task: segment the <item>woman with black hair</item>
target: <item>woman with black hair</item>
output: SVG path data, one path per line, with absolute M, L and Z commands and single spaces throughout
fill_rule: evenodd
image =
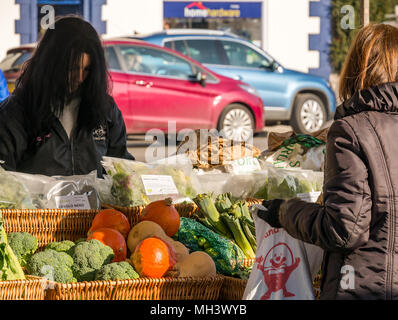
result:
M 127 150 L 125 125 L 120 111 L 109 93 L 108 83 L 109 77 L 101 41 L 96 31 L 89 23 L 78 17 L 68 16 L 56 20 L 53 28 L 48 28 L 31 58 L 26 64 L 17 82 L 15 92 L 0 104 L 0 159 L 5 162 L 1 165 L 8 170 L 37 174 L 66 176 L 86 174 L 96 169 L 99 177 L 104 173 L 100 162 L 103 155 L 129 159 L 135 159 Z

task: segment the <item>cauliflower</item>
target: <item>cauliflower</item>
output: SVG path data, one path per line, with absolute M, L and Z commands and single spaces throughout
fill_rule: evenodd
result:
M 64 240 L 59 242 L 54 242 L 50 243 L 46 246 L 45 250 L 50 249 L 60 252 L 70 253 L 69 252 L 69 250 L 76 244 L 72 241 L 68 240 Z
M 64 252 L 59 252 L 51 249 L 47 249 L 31 256 L 26 266 L 28 273 L 32 275 L 43 277 L 49 280 L 64 283 L 72 282 L 76 282 L 71 268 L 73 264 L 73 260 L 71 256 Z
M 27 263 L 31 256 L 35 253 L 38 248 L 38 241 L 36 237 L 27 232 L 12 232 L 7 235 L 7 237 L 9 244 L 17 258 L 21 266 L 25 267 Z
M 95 277 L 96 272 L 104 265 L 110 263 L 114 257 L 114 253 L 112 248 L 103 244 L 99 241 L 95 239 L 93 239 L 84 242 L 80 242 L 70 249 L 70 253 L 72 257 L 74 262 L 72 266 L 72 270 L 74 275 L 78 281 L 93 281 Z
M 120 280 L 131 279 L 135 279 L 139 278 L 139 275 L 129 263 L 125 261 L 121 261 L 123 262 L 115 262 L 102 266 L 97 272 L 95 278 L 95 280 L 114 280 L 118 279 Z

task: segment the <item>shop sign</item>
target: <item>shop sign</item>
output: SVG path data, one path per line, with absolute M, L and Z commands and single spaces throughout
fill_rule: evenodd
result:
M 190 2 L 168 2 L 164 2 L 164 18 L 261 18 L 261 2 L 202 2 L 198 1 Z

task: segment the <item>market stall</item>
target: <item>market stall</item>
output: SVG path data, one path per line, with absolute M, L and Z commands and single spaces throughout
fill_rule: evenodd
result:
M 39 283 L 41 291 L 34 295 L 26 291 L 16 295 L 1 294 L 0 299 L 103 300 L 223 300 L 258 299 L 244 295 L 250 276 L 260 266 L 258 224 L 251 208 L 267 199 L 300 197 L 312 202 L 319 201 L 323 182 L 324 140 L 319 136 L 306 136 L 290 134 L 264 153 L 249 145 L 241 144 L 237 147 L 220 138 L 212 138 L 193 149 L 182 143 L 176 156 L 152 163 L 148 163 L 104 157 L 102 162 L 107 174 L 99 180 L 94 172 L 84 176 L 62 177 L 50 177 L 5 171 L 0 166 L 0 221 L 2 253 L 7 262 L 0 271 L 2 292 L 15 292 L 14 287 L 29 288 L 28 283 L 36 290 Z M 319 280 L 308 270 L 304 268 L 311 280 Z M 319 255 L 313 259 L 319 262 Z

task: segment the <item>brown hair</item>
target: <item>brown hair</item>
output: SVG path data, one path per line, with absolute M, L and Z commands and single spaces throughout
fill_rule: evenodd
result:
M 351 45 L 344 64 L 340 77 L 339 92 L 339 96 L 342 101 L 349 99 L 357 91 L 379 85 L 383 83 L 394 82 L 398 81 L 398 28 L 385 24 L 369 24 L 361 29 L 355 37 Z

